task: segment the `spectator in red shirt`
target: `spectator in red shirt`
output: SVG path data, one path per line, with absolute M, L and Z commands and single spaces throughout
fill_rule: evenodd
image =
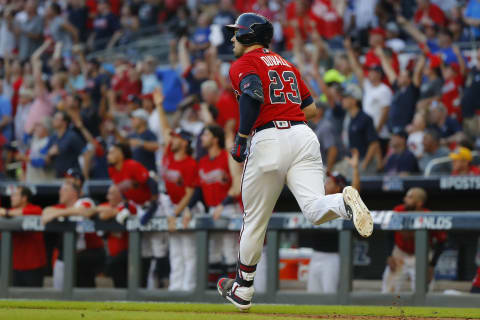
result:
M 195 160 L 191 155 L 193 151 L 191 147 L 192 137 L 190 133 L 179 128 L 173 132 L 163 109 L 163 97 L 160 91 L 156 89 L 153 94 L 155 104 L 158 111 L 160 123 L 165 139 L 165 148 L 162 163 L 162 175 L 165 185 L 168 201 L 162 201 L 162 205 L 168 217 L 169 227 L 169 231 L 175 231 L 176 227 L 176 217 L 183 216 L 183 227 L 187 228 L 191 220 L 191 213 L 188 207 L 187 207 L 194 193 L 194 189 L 197 183 L 197 164 Z M 169 236 L 169 244 L 170 262 L 171 268 L 169 290 L 178 291 L 176 290 L 191 291 L 195 288 L 196 268 L 196 246 L 194 233 L 190 232 L 171 232 Z
M 18 287 L 43 287 L 44 270 L 46 263 L 46 253 L 44 240 L 42 232 L 13 232 L 13 286 Z M 17 186 L 14 190 L 10 197 L 11 209 L 0 208 L 0 216 L 9 218 L 8 217 L 32 215 L 41 215 L 42 209 L 38 206 L 31 204 L 32 196 L 31 190 L 25 186 Z
M 283 31 L 286 42 L 287 49 L 292 49 L 293 45 L 293 40 L 298 33 L 304 42 L 308 38 L 308 34 L 311 30 L 311 20 L 309 16 L 309 1 L 305 0 L 297 0 L 295 1 L 291 1 L 286 7 L 286 21 L 284 21 L 284 26 Z
M 468 148 L 464 147 L 458 147 L 454 152 L 450 153 L 449 157 L 452 161 L 452 170 L 451 175 L 480 175 L 480 168 L 477 167 L 471 164 L 473 157 L 472 152 Z
M 311 6 L 310 12 L 310 16 L 315 22 L 318 33 L 325 39 L 327 40 L 332 48 L 342 48 L 342 41 L 341 36 L 343 33 L 343 17 L 346 6 L 346 1 L 318 0 L 314 0 Z
M 385 46 L 386 31 L 379 27 L 370 30 L 369 35 L 369 42 L 370 50 L 365 54 L 364 72 L 366 76 L 370 68 L 374 66 L 381 66 L 381 60 L 375 51 L 378 46 L 384 48 Z M 389 60 L 392 67 L 396 74 L 399 74 L 400 68 L 398 58 L 396 53 L 392 51 Z M 388 84 L 388 80 L 384 74 L 383 81 Z
M 201 87 L 201 91 L 202 99 L 208 104 L 215 107 L 218 112 L 215 122 L 219 124 L 223 129 L 228 123 L 233 121 L 233 126 L 237 131 L 239 123 L 239 114 L 238 103 L 234 93 L 232 89 L 220 90 L 217 84 L 214 80 L 209 80 L 202 83 Z
M 127 283 L 128 247 L 128 232 L 109 232 L 107 239 L 107 243 L 108 253 L 106 267 L 106 274 L 112 277 L 115 288 L 126 288 Z M 108 202 L 102 204 L 95 208 L 101 220 L 110 220 L 114 219 L 118 222 L 122 224 L 124 223 L 126 218 L 131 214 L 136 214 L 136 208 L 132 203 L 124 202 L 119 188 L 115 185 L 111 185 L 108 190 L 106 198 Z
M 449 116 L 451 116 L 461 123 L 462 122 L 461 99 L 461 92 L 463 84 L 463 77 L 465 66 L 463 60 L 459 52 L 459 61 L 461 61 L 460 65 L 455 62 L 450 63 L 443 68 L 443 74 L 444 82 L 442 88 L 442 95 L 441 99 L 443 103 L 446 107 Z M 453 47 L 457 49 L 457 53 L 459 51 L 458 47 Z
M 94 231 L 93 232 L 79 234 L 77 238 L 76 248 L 77 248 L 76 258 L 77 262 L 76 269 L 76 283 L 77 287 L 95 287 L 95 278 L 97 274 L 103 270 L 105 259 L 104 242 Z M 59 204 L 45 208 L 42 214 L 42 222 L 45 224 L 59 218 L 74 216 L 86 218 L 90 218 L 95 212 L 93 201 L 87 198 L 80 199 L 81 191 L 80 186 L 67 179 L 62 185 L 59 192 Z M 63 249 L 60 245 L 59 252 L 59 256 L 55 263 L 54 270 L 54 287 L 60 289 L 63 287 Z
M 399 231 L 393 233 L 393 239 L 388 243 L 390 255 L 387 259 L 387 266 L 383 275 L 382 293 L 392 293 L 401 291 L 403 282 L 410 278 L 412 290 L 415 290 L 415 236 L 414 231 Z M 427 200 L 426 190 L 416 187 L 408 190 L 402 205 L 398 205 L 393 210 L 397 212 L 414 211 L 430 211 L 423 207 Z M 433 278 L 434 272 L 434 268 L 444 248 L 444 244 L 446 240 L 446 233 L 442 231 L 429 232 L 430 244 L 433 250 L 429 264 L 428 273 L 428 281 L 430 282 Z
M 447 20 L 444 13 L 441 8 L 427 0 L 417 0 L 418 8 L 414 15 L 414 19 L 415 23 L 419 24 L 430 25 L 433 23 L 437 26 L 442 27 L 446 26 Z

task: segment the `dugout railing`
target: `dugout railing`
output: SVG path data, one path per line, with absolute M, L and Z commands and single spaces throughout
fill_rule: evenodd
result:
M 193 219 L 187 229 L 195 232 L 197 247 L 196 289 L 191 292 L 174 292 L 161 289 L 149 290 L 140 288 L 141 260 L 141 233 L 157 231 L 167 232 L 167 223 L 165 218 L 154 218 L 145 226 L 141 226 L 136 217 L 129 218 L 124 226 L 112 221 L 79 220 L 54 221 L 46 225 L 42 225 L 39 217 L 27 216 L 14 218 L 0 218 L 1 245 L 0 272 L 0 298 L 27 299 L 100 300 L 166 301 L 189 302 L 224 302 L 216 291 L 207 289 L 208 243 L 208 234 L 212 231 L 224 230 L 239 231 L 242 223 L 241 217 L 214 221 L 210 217 L 200 216 Z M 339 291 L 335 294 L 314 294 L 279 290 L 279 233 L 314 228 L 300 213 L 275 214 L 272 216 L 266 236 L 267 276 L 267 287 L 265 293 L 256 294 L 254 301 L 258 303 L 301 304 L 408 305 L 446 306 L 459 307 L 480 307 L 480 295 L 467 294 L 457 295 L 427 293 L 427 284 L 428 230 L 456 230 L 474 232 L 480 231 L 480 212 L 442 212 L 397 214 L 390 211 L 374 211 L 375 231 L 413 230 L 415 234 L 416 278 L 416 290 L 412 293 L 388 294 L 352 291 L 353 271 L 353 236 L 355 231 L 350 221 L 335 220 L 314 229 L 333 229 L 339 231 L 339 249 L 341 262 Z M 92 232 L 95 231 L 129 231 L 128 270 L 128 287 L 124 289 L 107 289 L 103 288 L 87 289 L 75 288 L 75 242 L 77 232 Z M 15 288 L 10 286 L 12 270 L 12 233 L 23 231 L 59 232 L 63 234 L 63 244 L 65 269 L 63 290 L 57 290 L 50 288 Z M 178 220 L 178 229 L 182 231 L 182 224 Z

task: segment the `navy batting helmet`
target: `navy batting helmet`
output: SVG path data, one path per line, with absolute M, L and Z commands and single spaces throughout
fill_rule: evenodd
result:
M 273 26 L 271 22 L 266 18 L 258 14 L 254 13 L 242 13 L 237 19 L 233 25 L 227 25 L 228 28 L 232 28 L 236 31 L 235 36 L 236 38 L 241 44 L 246 45 L 260 44 L 264 46 L 264 47 L 268 47 L 273 37 Z

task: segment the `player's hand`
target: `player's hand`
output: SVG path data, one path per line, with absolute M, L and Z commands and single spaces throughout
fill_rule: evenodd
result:
M 168 231 L 172 232 L 176 230 L 176 217 L 172 216 L 169 216 L 168 218 L 167 216 Z
M 213 212 L 213 217 L 212 215 L 213 220 L 218 220 L 220 218 L 224 208 L 225 207 L 221 204 L 216 207 L 215 208 Z
M 41 221 L 43 225 L 44 225 L 50 222 L 55 219 L 55 215 L 52 213 L 46 213 L 48 214 L 43 213 L 41 217 Z
M 192 215 L 189 209 L 187 207 L 184 211 L 182 219 L 183 227 L 185 229 L 187 229 L 191 220 L 192 220 Z
M 394 257 L 390 256 L 387 259 L 387 263 L 390 268 L 392 272 L 395 272 L 397 265 L 396 259 Z
M 235 139 L 234 144 L 230 152 L 234 160 L 238 161 L 236 162 L 244 162 L 248 154 L 247 151 L 247 138 L 241 137 L 237 134 L 236 138 Z

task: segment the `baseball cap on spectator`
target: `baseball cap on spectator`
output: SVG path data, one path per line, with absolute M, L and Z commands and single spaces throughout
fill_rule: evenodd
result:
M 373 65 L 369 66 L 369 70 L 371 71 L 375 71 L 380 73 L 383 74 L 383 67 L 382 69 L 381 65 L 377 64 L 371 64 Z
M 396 34 L 397 34 L 401 31 L 400 30 L 398 26 L 395 22 L 391 21 L 386 24 L 386 31 Z
M 331 178 L 332 178 L 337 185 L 341 188 L 343 189 L 347 184 L 347 180 L 346 179 L 343 175 L 336 171 L 329 173 L 328 171 L 327 176 Z
M 449 67 L 458 74 L 460 73 L 460 67 L 458 63 L 457 62 L 453 62 L 447 65 L 447 67 Z
M 149 119 L 149 115 L 147 111 L 141 108 L 139 108 L 132 112 L 131 116 L 145 121 L 146 123 Z
M 362 100 L 362 92 L 359 86 L 354 84 L 349 84 L 344 90 L 342 94 L 343 97 L 350 97 L 360 101 Z
M 147 94 L 144 94 L 139 97 L 143 100 L 146 99 L 144 100 L 149 100 L 153 101 L 153 94 L 151 93 Z
M 399 127 L 394 127 L 392 130 L 392 135 L 400 136 L 401 137 L 405 139 L 409 138 L 407 132 L 403 129 L 405 128 Z
M 177 136 L 185 140 L 190 143 L 191 143 L 192 139 L 192 137 L 191 133 L 181 128 L 174 129 L 176 130 L 171 131 L 171 135 L 173 136 Z
M 325 83 L 329 84 L 332 83 L 342 83 L 346 80 L 344 75 L 342 75 L 339 71 L 334 69 L 331 69 L 324 73 L 324 79 Z
M 135 94 L 131 94 L 127 96 L 128 103 L 129 102 L 137 104 L 140 104 L 141 102 L 141 101 L 138 96 L 134 95 Z
M 473 158 L 471 151 L 468 148 L 464 147 L 458 147 L 455 151 L 449 154 L 450 159 L 455 160 L 465 160 L 469 162 L 471 162 Z
M 65 178 L 71 177 L 72 178 L 78 179 L 80 180 L 82 185 L 83 185 L 85 179 L 82 173 L 78 169 L 74 168 L 71 168 L 67 170 L 65 174 Z
M 437 55 L 430 55 L 429 60 L 430 60 L 429 65 L 430 68 L 432 69 L 440 67 L 442 63 L 442 59 Z
M 380 35 L 385 38 L 386 36 L 386 32 L 383 28 L 379 27 L 374 28 L 370 29 L 369 33 L 372 34 L 376 34 Z

